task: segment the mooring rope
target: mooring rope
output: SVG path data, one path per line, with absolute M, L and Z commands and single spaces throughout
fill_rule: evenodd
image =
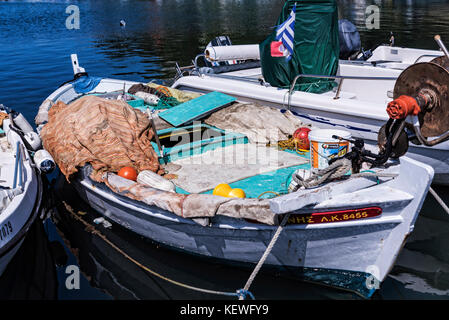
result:
M 449 213 L 449 208 L 432 187 L 430 187 L 429 190 L 430 192 L 443 209 L 448 215 Z
M 309 150 L 306 150 L 298 148 L 298 144 L 295 140 L 294 138 L 290 138 L 290 139 L 278 141 L 277 145 L 280 150 L 283 151 L 287 149 L 290 150 L 294 151 L 300 155 L 305 155 L 305 153 Z
M 63 202 L 67 210 L 74 219 L 82 223 L 86 228 L 85 230 L 97 236 L 103 240 L 119 253 L 142 269 L 155 276 L 161 279 L 178 286 L 188 289 L 204 293 L 218 295 L 239 297 L 240 300 L 244 299 L 248 296 L 254 300 L 255 298 L 253 294 L 250 291 L 243 289 L 236 290 L 236 292 L 229 292 L 219 291 L 201 288 L 193 286 L 171 279 L 160 274 L 144 265 L 130 256 L 120 248 L 112 242 L 104 235 L 92 225 L 87 222 L 74 212 L 72 208 L 65 202 Z
M 248 292 L 250 287 L 265 261 L 271 252 L 286 224 L 291 213 L 287 213 L 284 217 L 281 223 L 277 229 L 274 235 L 266 249 L 264 253 L 257 264 L 247 281 L 243 289 L 243 291 Z M 244 299 L 241 295 L 238 300 L 242 300 Z

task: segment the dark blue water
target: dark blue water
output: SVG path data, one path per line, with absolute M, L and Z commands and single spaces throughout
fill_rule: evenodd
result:
M 175 73 L 175 61 L 182 65 L 189 65 L 196 54 L 200 53 L 211 39 L 219 35 L 229 35 L 235 44 L 259 43 L 271 32 L 283 3 L 279 0 L 203 1 L 199 0 L 119 1 L 98 0 L 70 1 L 0 1 L 0 102 L 22 112 L 31 123 L 41 102 L 63 82 L 73 77 L 69 54 L 78 54 L 80 64 L 92 75 L 140 81 L 172 78 Z M 191 294 L 149 277 L 141 270 L 120 259 L 107 259 L 114 253 L 104 254 L 108 250 L 100 240 L 86 233 L 78 226 L 77 233 L 70 229 L 70 222 L 58 232 L 52 221 L 46 221 L 45 228 L 49 240 L 62 243 L 69 260 L 57 268 L 57 299 L 161 298 L 191 298 Z M 423 208 L 415 230 L 398 259 L 395 267 L 374 299 L 448 299 L 449 292 L 449 218 L 429 195 Z M 449 1 L 426 0 L 392 1 L 349 1 L 340 0 L 339 17 L 354 21 L 360 32 L 365 50 L 388 41 L 391 31 L 395 34 L 396 45 L 403 46 L 437 49 L 432 37 L 437 33 L 449 42 Z M 146 243 L 146 250 L 160 256 L 160 260 L 152 260 L 139 252 L 143 240 L 116 228 L 110 236 L 149 263 L 164 270 L 170 269 L 171 275 L 197 285 L 203 281 L 193 270 L 216 270 L 230 276 L 226 270 L 177 256 Z M 261 277 L 257 291 L 264 297 L 272 297 L 274 289 L 269 286 L 275 282 L 286 292 L 296 293 L 298 298 L 355 298 L 350 295 L 332 292 L 319 287 L 273 280 Z M 80 265 L 83 273 L 79 290 L 68 290 L 65 285 L 67 265 Z M 380 5 L 380 30 L 368 30 L 365 25 L 365 8 L 372 4 Z M 80 10 L 80 29 L 66 29 L 66 7 L 76 4 Z M 243 285 L 248 275 L 247 271 L 234 271 L 235 282 Z M 449 202 L 448 188 L 437 188 L 443 197 Z M 181 267 L 191 265 L 192 272 L 187 274 Z M 126 20 L 126 27 L 121 27 L 119 21 Z M 305 294 L 298 293 L 302 287 Z M 177 264 L 176 259 L 184 261 Z

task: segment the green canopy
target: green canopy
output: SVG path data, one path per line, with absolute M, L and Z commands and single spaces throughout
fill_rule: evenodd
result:
M 271 57 L 271 43 L 275 41 L 277 27 L 273 30 L 272 34 L 260 44 L 260 54 L 262 73 L 266 81 L 276 87 L 289 87 L 297 74 L 335 75 L 337 71 L 339 58 L 339 46 L 338 13 L 336 0 L 288 0 L 284 5 L 277 22 L 277 26 L 281 25 L 289 16 L 296 2 L 296 14 L 294 36 L 294 53 L 288 62 L 285 57 Z M 336 83 L 331 79 L 319 78 L 300 78 L 297 82 L 296 90 L 319 93 L 331 90 Z

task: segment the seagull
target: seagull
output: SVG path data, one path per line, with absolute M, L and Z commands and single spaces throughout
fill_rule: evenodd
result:
M 126 22 L 122 19 L 120 22 L 120 26 L 125 27 L 126 26 Z

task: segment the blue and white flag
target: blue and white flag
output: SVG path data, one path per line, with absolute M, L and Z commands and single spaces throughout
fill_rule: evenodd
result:
M 294 36 L 296 13 L 296 2 L 292 9 L 288 18 L 280 25 L 278 27 L 276 31 L 276 36 L 277 46 L 275 42 L 272 45 L 272 50 L 280 50 L 277 54 L 272 51 L 272 56 L 278 56 L 281 54 L 286 57 L 286 60 L 289 61 L 294 53 Z M 282 45 L 279 44 L 282 43 Z

